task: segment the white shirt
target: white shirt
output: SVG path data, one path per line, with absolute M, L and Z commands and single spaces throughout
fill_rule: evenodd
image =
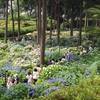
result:
M 39 74 L 38 70 L 36 73 L 34 70 L 33 75 L 33 79 L 38 79 L 39 75 Z
M 29 80 L 28 81 L 29 84 L 33 82 L 33 80 L 32 75 L 28 75 L 25 77 Z
M 89 51 L 92 52 L 93 50 L 93 49 L 90 45 L 89 47 Z

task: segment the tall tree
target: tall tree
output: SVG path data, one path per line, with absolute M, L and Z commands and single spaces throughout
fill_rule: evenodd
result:
M 57 7 L 57 3 L 55 3 L 54 12 L 54 25 L 53 30 L 57 29 L 56 28 L 56 24 L 58 23 L 56 23 L 57 11 L 56 12 Z
M 43 0 L 43 15 L 42 19 L 43 17 L 42 22 L 42 29 L 41 36 L 40 49 L 40 53 L 41 51 L 40 56 L 40 64 L 44 64 L 45 63 L 44 59 L 45 45 L 45 38 L 46 24 L 46 0 Z
M 19 4 L 19 0 L 17 0 L 18 13 L 18 38 L 20 35 L 20 15 Z
M 51 0 L 51 15 L 50 28 L 50 40 L 51 42 L 52 34 L 52 20 L 53 8 L 53 0 Z
M 57 19 L 57 45 L 61 44 L 60 43 L 60 0 L 58 0 L 58 11 L 57 16 L 58 14 Z
M 13 12 L 12 1 L 14 0 L 11 0 L 11 11 L 12 21 L 12 25 L 13 37 L 13 39 L 15 35 L 14 32 L 14 21 Z
M 37 41 L 39 45 L 40 43 L 41 31 L 41 0 L 38 0 L 38 28 Z
M 4 42 L 7 43 L 7 39 L 8 29 L 8 0 L 6 0 L 6 7 L 5 20 L 5 31 Z
M 79 31 L 79 45 L 81 45 L 82 37 L 82 19 L 83 7 L 83 0 L 81 0 L 80 5 L 80 18 Z
M 70 36 L 73 36 L 73 30 L 74 18 L 74 13 L 75 7 L 74 9 L 74 4 L 72 4 L 72 9 L 71 13 L 72 11 L 71 18 L 71 31 Z
M 34 1 L 35 5 L 34 10 L 35 8 L 35 12 L 36 22 L 36 29 L 38 30 L 37 18 L 38 14 L 37 13 L 37 3 L 38 2 Z

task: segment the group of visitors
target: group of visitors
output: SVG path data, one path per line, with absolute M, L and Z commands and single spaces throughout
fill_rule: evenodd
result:
M 73 54 L 71 49 L 69 49 L 68 52 L 63 55 L 63 57 L 58 60 L 52 59 L 48 62 L 48 65 L 54 64 L 58 62 L 66 61 L 70 61 L 73 62 L 74 60 L 74 54 Z
M 36 39 L 36 36 L 27 36 L 26 38 L 24 37 L 21 39 L 22 43 L 23 41 L 27 41 L 31 40 Z M 19 42 L 21 40 L 19 38 L 17 37 L 16 36 L 13 40 L 13 42 Z
M 29 72 L 28 73 L 26 76 L 27 82 L 29 84 L 35 84 L 35 83 L 39 77 L 40 72 L 39 72 L 37 68 L 34 68 L 34 69 L 33 73 Z
M 48 62 L 48 65 L 54 64 L 58 62 L 67 61 L 75 62 L 74 61 L 74 55 L 71 49 L 68 49 L 68 52 L 64 54 L 64 56 L 58 60 L 52 59 Z M 91 44 L 88 46 L 88 50 L 87 50 L 84 48 L 83 47 L 80 51 L 80 55 L 83 55 L 89 53 L 87 52 L 92 52 L 93 50 L 93 48 Z
M 87 50 L 84 48 L 81 49 L 80 54 L 80 55 L 85 54 L 87 54 L 89 51 L 91 53 L 93 50 L 93 48 L 91 44 L 88 46 L 88 50 Z
M 7 77 L 7 87 L 8 89 L 16 84 L 18 84 L 19 79 L 18 81 L 18 75 L 16 73 L 13 78 L 8 74 Z
M 24 36 L 21 41 L 26 41 L 36 39 L 36 36 L 28 36 L 25 38 Z
M 51 59 L 48 63 L 46 66 L 46 63 L 43 67 L 42 69 L 39 64 L 38 66 L 37 64 L 37 67 L 35 67 L 33 72 L 31 73 L 29 70 L 26 76 L 26 79 L 27 83 L 31 85 L 31 84 L 35 84 L 38 79 L 40 74 L 42 70 L 45 70 L 47 66 L 48 65 L 54 64 L 58 62 L 66 61 L 70 61 L 73 62 L 74 60 L 74 54 L 73 54 L 71 49 L 68 49 L 68 52 L 63 55 L 63 57 L 58 60 L 52 59 Z M 8 89 L 14 85 L 18 83 L 18 75 L 16 74 L 15 73 L 14 78 L 11 78 L 8 74 L 8 76 L 7 79 L 8 77 L 7 83 L 7 87 Z M 80 51 L 80 55 L 85 54 L 87 54 L 87 50 L 84 48 Z M 88 52 L 92 52 L 93 50 L 92 46 L 90 45 L 89 44 Z
M 38 79 L 41 72 L 41 71 L 45 69 L 46 67 L 46 65 L 43 66 L 43 69 L 39 66 L 41 65 L 37 65 L 37 67 L 34 67 L 34 69 L 32 73 L 30 72 L 32 71 L 28 71 L 26 77 L 25 76 L 25 81 L 24 82 L 29 84 L 32 85 L 30 84 L 35 84 L 37 80 Z M 19 83 L 19 79 L 18 74 L 15 74 L 13 77 L 13 79 L 8 73 L 7 78 L 7 87 L 8 89 L 13 86 Z

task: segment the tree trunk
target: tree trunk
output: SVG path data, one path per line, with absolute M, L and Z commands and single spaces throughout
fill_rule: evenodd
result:
M 87 13 L 85 13 L 85 17 L 84 24 L 84 32 L 87 25 Z
M 79 25 L 78 16 L 76 20 L 76 26 L 78 32 Z
M 41 0 L 38 0 L 38 30 L 37 39 L 37 43 L 40 44 L 41 32 Z
M 19 5 L 19 0 L 17 0 L 18 13 L 18 38 L 20 35 L 20 18 Z
M 52 19 L 53 7 L 53 0 L 51 0 L 51 15 L 50 28 L 50 42 L 52 38 Z
M 42 29 L 41 36 L 40 49 L 40 64 L 44 64 L 45 63 L 44 59 L 45 47 L 45 37 L 46 23 L 46 0 L 43 0 L 43 15 L 42 19 L 43 17 L 42 22 Z
M 12 22 L 12 26 L 13 38 L 13 40 L 15 35 L 14 32 L 14 22 L 13 11 L 12 4 L 12 0 L 11 1 L 11 10 Z
M 85 15 L 84 27 L 85 28 L 87 24 L 87 12 Z
M 57 4 L 55 4 L 55 9 L 54 20 L 54 25 L 53 29 L 55 32 L 56 26 L 56 12 Z
M 37 24 L 38 26 L 37 21 L 37 9 L 36 8 L 37 4 L 35 0 L 35 8 L 33 9 L 35 9 L 36 21 L 36 30 L 38 30 L 38 27 Z
M 79 47 L 81 45 L 82 39 L 82 17 L 83 5 L 83 0 L 82 0 L 80 4 L 80 18 L 79 31 Z
M 87 21 L 86 25 L 88 28 L 89 24 L 89 18 L 87 16 Z
M 6 7 L 5 20 L 5 34 L 4 39 L 4 43 L 7 43 L 7 39 L 8 31 L 8 0 L 6 0 Z
M 58 10 L 57 23 L 57 45 L 61 44 L 60 43 L 60 0 L 58 0 Z
M 73 29 L 74 17 L 74 4 L 72 4 L 72 8 L 71 21 L 71 31 L 70 36 L 73 36 Z

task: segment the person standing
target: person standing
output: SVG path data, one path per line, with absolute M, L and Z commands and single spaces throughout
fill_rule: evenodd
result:
M 11 85 L 11 80 L 12 80 L 9 74 L 7 76 L 7 86 L 8 90 L 11 86 L 10 83 Z
M 33 78 L 31 72 L 28 72 L 27 76 L 26 74 L 27 83 L 31 85 L 32 83 L 33 85 Z
M 13 83 L 18 84 L 19 78 L 18 79 L 18 74 L 15 74 L 14 76 L 15 82 Z
M 91 43 L 89 46 L 89 52 L 92 52 L 93 50 Z
M 34 85 L 37 80 L 39 76 L 39 73 L 37 69 L 35 68 L 33 72 L 33 75 Z

